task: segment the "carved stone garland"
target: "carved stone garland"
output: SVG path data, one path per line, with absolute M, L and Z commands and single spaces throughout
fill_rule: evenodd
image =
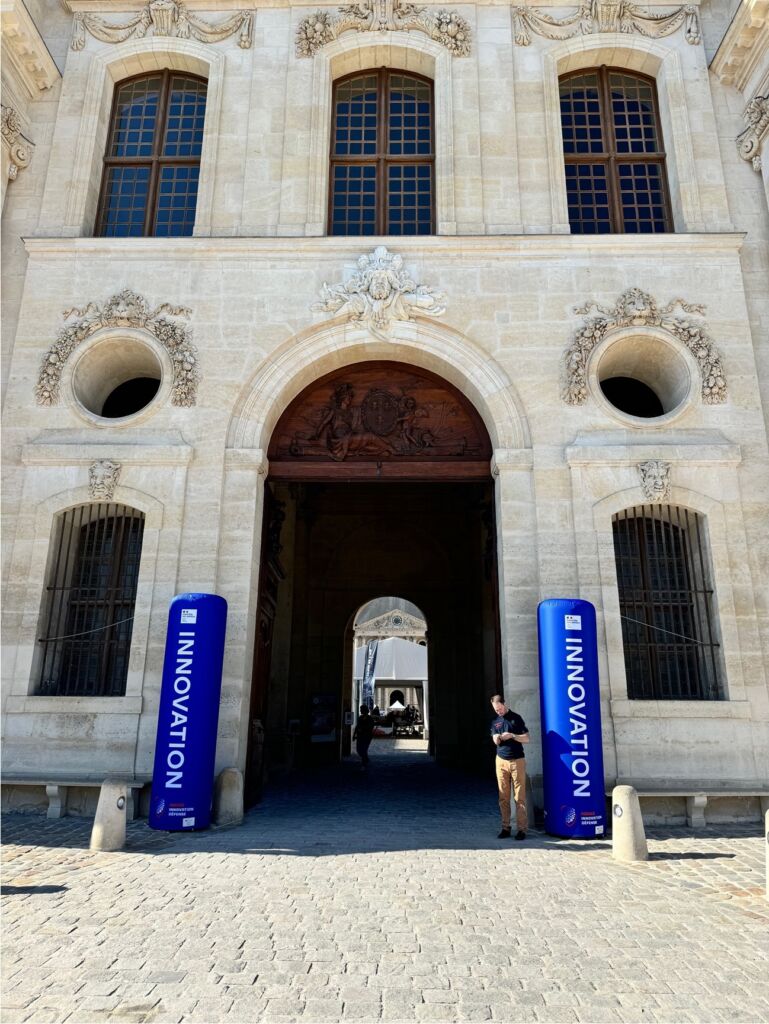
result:
M 555 18 L 541 9 L 520 5 L 513 8 L 515 44 L 525 46 L 530 45 L 532 33 L 554 40 L 564 40 L 581 34 L 588 35 L 603 32 L 638 33 L 649 38 L 658 38 L 670 35 L 684 24 L 686 41 L 692 45 L 699 44 L 701 37 L 697 8 L 693 5 L 684 5 L 666 14 L 655 15 L 648 13 L 648 8 L 636 5 L 628 0 L 584 0 L 575 12 L 562 18 Z
M 660 460 L 648 460 L 637 465 L 643 494 L 649 502 L 659 502 L 667 500 L 670 495 L 671 475 L 671 463 Z
M 59 397 L 61 375 L 66 361 L 78 346 L 97 331 L 106 328 L 132 327 L 147 330 L 165 348 L 172 360 L 174 374 L 171 396 L 172 405 L 188 407 L 195 404 L 199 374 L 197 366 L 197 351 L 190 339 L 188 325 L 171 320 L 167 317 L 181 317 L 186 319 L 191 315 L 188 308 L 162 304 L 152 311 L 144 298 L 127 289 L 112 297 L 102 308 L 91 302 L 85 309 L 73 309 L 63 312 L 65 321 L 75 317 L 74 321 L 61 329 L 56 341 L 43 358 L 35 390 L 38 404 L 48 406 L 56 404 Z
M 444 295 L 432 287 L 416 284 L 403 266 L 403 258 L 390 252 L 383 246 L 358 259 L 356 272 L 346 281 L 334 285 L 322 284 L 321 300 L 311 307 L 313 311 L 345 314 L 350 322 L 365 323 L 376 337 L 386 340 L 393 319 L 413 321 L 417 313 L 427 316 L 439 316 L 445 312 Z
M 246 49 L 252 46 L 253 12 L 242 10 L 214 25 L 200 18 L 188 10 L 182 0 L 150 0 L 139 14 L 122 24 L 113 24 L 96 15 L 80 12 L 75 13 L 73 40 L 71 44 L 73 50 L 83 50 L 86 39 L 86 31 L 101 42 L 120 43 L 132 37 L 143 38 L 151 32 L 156 36 L 184 38 L 193 37 L 201 42 L 210 43 L 219 42 L 239 32 L 239 47 Z
M 122 465 L 110 460 L 98 460 L 89 466 L 89 488 L 92 499 L 97 500 L 106 500 L 111 501 L 121 473 Z
M 577 331 L 565 355 L 565 381 L 562 398 L 569 405 L 583 405 L 588 396 L 587 367 L 591 353 L 612 331 L 633 326 L 660 328 L 677 338 L 693 354 L 699 365 L 702 377 L 702 399 L 705 404 L 721 404 L 726 400 L 727 388 L 721 357 L 705 328 L 690 317 L 672 315 L 677 306 L 686 313 L 704 314 L 704 306 L 691 305 L 678 298 L 660 309 L 652 296 L 635 287 L 624 292 L 613 309 L 591 302 L 575 309 L 575 313 L 588 317 Z M 588 316 L 594 310 L 600 315 Z
M 304 18 L 298 26 L 296 37 L 296 53 L 298 57 L 311 57 L 326 44 L 348 31 L 421 31 L 447 48 L 453 56 L 464 57 L 470 54 L 470 28 L 466 20 L 455 12 L 444 10 L 433 13 L 426 8 L 399 0 L 361 0 L 356 3 L 340 6 L 336 15 L 323 11 L 318 11 Z
M 760 171 L 762 166 L 761 147 L 764 138 L 769 132 L 769 96 L 763 96 L 757 95 L 748 105 L 742 117 L 748 126 L 736 139 L 739 154 L 745 160 L 750 160 L 754 169 Z
M 25 138 L 22 133 L 23 124 L 20 116 L 14 108 L 2 105 L 0 127 L 3 142 L 9 150 L 10 156 L 8 171 L 9 180 L 15 180 L 19 170 L 26 168 L 29 164 L 31 159 L 31 144 Z

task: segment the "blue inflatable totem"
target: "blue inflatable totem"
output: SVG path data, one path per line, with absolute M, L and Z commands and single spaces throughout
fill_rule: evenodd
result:
M 227 603 L 222 597 L 210 594 L 189 593 L 176 596 L 170 605 L 157 733 L 149 821 L 150 828 L 169 831 L 206 829 L 210 823 L 213 794 L 216 745 L 227 610 Z
M 547 832 L 555 836 L 585 838 L 605 835 L 606 823 L 595 610 L 593 605 L 583 600 L 551 599 L 540 603 L 538 610 L 541 721 L 542 731 L 545 826 Z

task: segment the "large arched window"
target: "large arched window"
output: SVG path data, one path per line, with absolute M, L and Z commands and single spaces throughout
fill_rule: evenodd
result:
M 54 529 L 43 636 L 39 639 L 42 648 L 41 667 L 37 692 L 42 695 L 71 696 L 121 696 L 125 694 L 131 636 L 145 515 L 135 509 L 116 504 L 100 503 L 72 508 L 58 516 Z
M 620 69 L 603 67 L 566 75 L 559 82 L 562 129 L 569 217 L 572 233 L 658 233 L 672 230 L 663 145 L 654 79 Z
M 626 509 L 614 517 L 613 528 L 628 695 L 630 699 L 716 700 L 722 697 L 718 681 L 719 649 L 703 517 L 687 509 L 664 504 Z
M 166 71 L 133 78 L 116 86 L 106 152 L 96 231 L 100 236 L 191 236 L 194 225 L 206 103 L 207 82 L 189 74 Z
M 342 78 L 334 84 L 329 210 L 329 233 L 333 235 L 420 235 L 434 233 L 433 188 L 434 141 L 433 134 L 433 89 L 430 81 L 414 74 L 382 69 Z

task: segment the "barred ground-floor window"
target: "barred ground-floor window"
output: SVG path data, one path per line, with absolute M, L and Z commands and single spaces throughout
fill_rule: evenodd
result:
M 646 505 L 623 510 L 612 519 L 628 694 L 629 699 L 717 700 L 723 697 L 720 679 L 720 653 L 705 521 L 703 516 L 688 509 L 669 505 Z
M 138 510 L 116 503 L 98 503 L 69 509 L 55 518 L 41 639 L 41 653 L 37 692 L 41 695 L 68 696 L 121 696 L 125 693 L 145 515 Z

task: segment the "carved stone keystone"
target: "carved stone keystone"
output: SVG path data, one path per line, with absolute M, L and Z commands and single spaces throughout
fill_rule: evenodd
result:
M 637 465 L 641 482 L 641 488 L 645 498 L 650 502 L 660 502 L 669 498 L 671 482 L 670 478 L 671 464 L 660 460 L 649 460 Z
M 345 314 L 350 322 L 366 323 L 374 335 L 386 341 L 392 320 L 414 321 L 415 315 L 436 316 L 444 314 L 443 293 L 429 286 L 417 285 L 404 267 L 402 257 L 390 252 L 382 245 L 368 255 L 361 256 L 357 262 L 357 270 L 344 282 L 333 285 L 323 284 L 320 301 L 312 306 L 313 311 Z
M 470 54 L 470 28 L 466 20 L 454 11 L 439 10 L 436 14 L 426 8 L 399 0 L 360 0 L 360 2 L 338 6 L 336 16 L 326 11 L 317 11 L 301 20 L 296 35 L 296 53 L 298 57 L 311 57 L 326 44 L 346 32 L 353 31 L 421 31 L 448 49 L 453 56 L 465 57 Z
M 119 478 L 122 467 L 121 464 L 106 460 L 100 460 L 93 463 L 89 468 L 89 486 L 91 497 L 95 500 L 112 500 Z

